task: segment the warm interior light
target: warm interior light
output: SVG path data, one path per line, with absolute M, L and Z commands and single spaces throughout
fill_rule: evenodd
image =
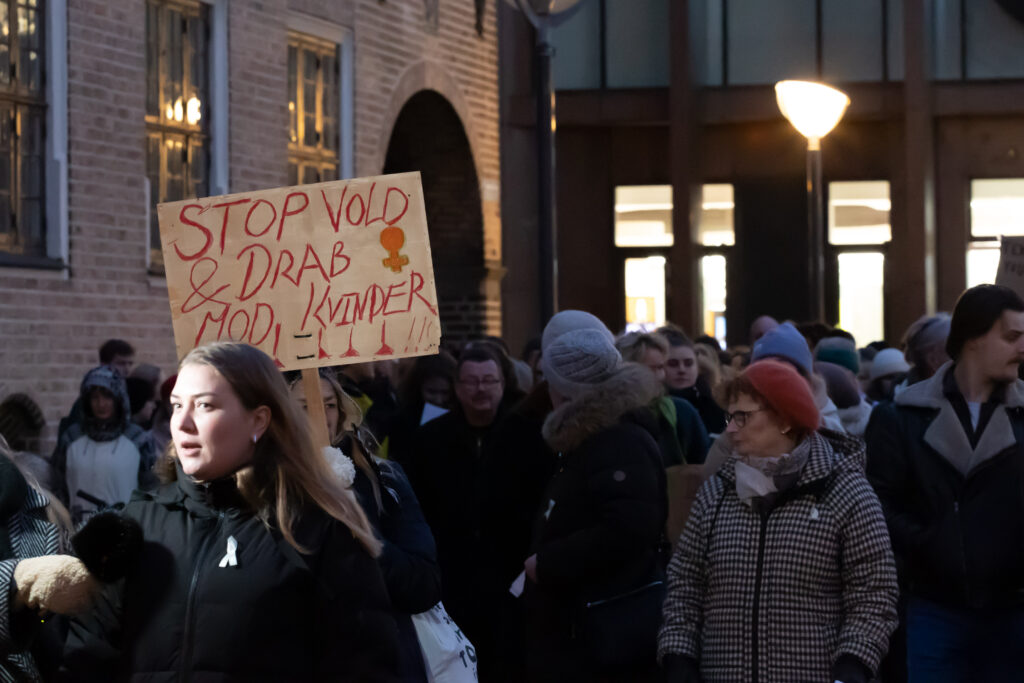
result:
M 180 122 L 184 120 L 184 109 L 182 99 L 180 96 L 174 103 L 173 118 L 175 121 Z
M 197 97 L 193 96 L 188 100 L 186 108 L 186 119 L 189 125 L 196 125 L 201 119 L 201 102 Z
M 838 124 L 850 102 L 849 97 L 842 91 L 820 83 L 806 81 L 786 80 L 778 82 L 775 86 L 778 106 L 783 114 L 796 129 L 813 143 L 826 135 Z

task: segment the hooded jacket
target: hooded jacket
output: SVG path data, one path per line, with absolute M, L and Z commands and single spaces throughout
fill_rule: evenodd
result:
M 80 490 L 108 505 L 127 502 L 133 488 L 152 488 L 156 482 L 152 469 L 155 459 L 151 441 L 139 426 L 131 422 L 130 404 L 124 379 L 108 366 L 99 366 L 89 371 L 83 379 L 80 389 L 81 420 L 71 425 L 60 438 L 52 460 L 53 467 L 60 483 L 59 495 L 69 507 L 77 521 L 99 507 L 95 502 L 78 495 Z M 100 420 L 93 415 L 89 399 L 90 392 L 98 386 L 114 396 L 115 416 L 109 420 Z
M 528 653 L 532 675 L 545 680 L 583 680 L 589 665 L 575 640 L 574 618 L 583 602 L 614 597 L 663 578 L 659 553 L 667 512 L 666 482 L 661 457 L 652 433 L 658 429 L 647 406 L 663 389 L 648 368 L 629 363 L 603 382 L 558 408 L 545 419 L 542 434 L 552 450 L 560 454 L 557 471 L 548 486 L 534 532 L 537 583 L 527 582 L 525 595 L 528 625 Z
M 315 508 L 301 515 L 295 529 L 296 540 L 312 553 L 301 554 L 244 505 L 231 477 L 201 485 L 179 471 L 177 480 L 153 493 L 137 492 L 123 512 L 140 523 L 146 541 L 140 556 L 122 582 L 108 586 L 93 611 L 72 621 L 64 658 L 66 681 L 219 681 L 257 682 L 312 681 L 394 681 L 394 668 L 398 655 L 397 634 L 382 576 L 377 564 L 344 525 Z
M 795 484 L 777 497 L 772 508 L 760 512 L 741 501 L 736 491 L 736 454 L 701 488 L 668 569 L 669 587 L 657 656 L 676 675 L 669 680 L 710 683 L 738 681 L 842 681 L 846 683 L 866 683 L 886 652 L 889 636 L 896 626 L 897 581 L 893 557 L 879 501 L 861 471 L 862 441 L 834 431 L 809 435 L 811 452 Z
M 876 405 L 866 433 L 868 452 L 867 473 L 883 505 L 903 579 L 911 594 L 953 607 L 1002 607 L 1024 603 L 1024 382 L 1018 380 L 1006 386 L 1002 403 L 997 405 L 974 448 L 944 388 L 945 376 L 953 371 L 953 362 L 948 362 L 929 379 L 909 386 L 893 400 Z

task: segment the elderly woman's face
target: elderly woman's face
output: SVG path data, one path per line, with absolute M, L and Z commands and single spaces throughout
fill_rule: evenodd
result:
M 783 423 L 773 411 L 747 394 L 739 394 L 728 406 L 729 421 L 725 430 L 730 436 L 733 449 L 741 455 L 751 457 L 769 457 L 778 456 L 790 451 L 794 444 L 791 427 Z
M 333 443 L 337 436 L 341 415 L 341 410 L 337 397 L 328 381 L 320 377 L 320 390 L 327 423 L 328 435 Z M 292 399 L 298 403 L 305 412 L 307 408 L 307 402 L 302 381 L 297 381 L 292 386 L 290 392 Z
M 189 364 L 182 367 L 171 395 L 172 414 L 170 422 L 171 433 L 176 452 L 184 473 L 198 480 L 211 481 L 232 473 L 246 465 L 252 458 L 255 446 L 254 437 L 258 440 L 269 425 L 270 411 L 265 405 L 252 410 L 246 409 L 227 380 L 214 367 L 203 364 Z

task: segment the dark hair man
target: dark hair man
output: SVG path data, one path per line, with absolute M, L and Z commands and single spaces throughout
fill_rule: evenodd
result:
M 135 349 L 126 341 L 119 339 L 110 339 L 103 344 L 99 350 L 99 359 L 100 365 L 104 365 L 112 368 L 123 378 L 127 378 L 131 370 L 134 363 Z
M 875 409 L 866 433 L 868 452 L 867 472 L 883 505 L 906 593 L 907 663 L 910 683 L 925 681 L 1024 681 L 1024 398 L 1024 383 L 1016 377 L 1024 356 L 1024 300 L 1009 288 L 984 284 L 963 292 L 953 312 L 946 349 L 951 359 L 930 378 L 912 385 Z

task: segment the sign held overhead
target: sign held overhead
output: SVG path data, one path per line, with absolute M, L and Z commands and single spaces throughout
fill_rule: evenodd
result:
M 178 357 L 205 343 L 220 340 L 246 342 L 263 350 L 283 369 L 301 369 L 437 353 L 440 341 L 440 326 L 420 174 L 416 172 L 339 181 L 159 204 L 158 216 Z

